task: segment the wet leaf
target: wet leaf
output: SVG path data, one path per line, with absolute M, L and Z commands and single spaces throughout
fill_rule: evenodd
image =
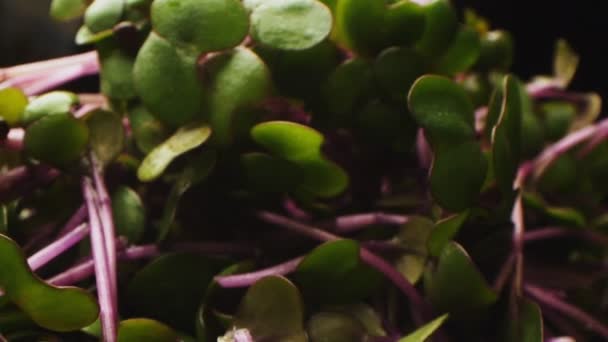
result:
M 284 50 L 305 50 L 318 44 L 328 36 L 332 28 L 332 16 L 330 10 L 322 3 L 316 0 L 267 0 L 254 8 L 251 17 L 251 35 L 256 42 L 275 49 Z
M 423 342 L 427 340 L 445 321 L 448 317 L 448 314 L 444 314 L 430 322 L 421 327 L 412 333 L 398 340 L 398 342 Z
M 121 117 L 113 112 L 102 110 L 97 110 L 86 115 L 86 121 L 89 131 L 89 145 L 97 159 L 103 164 L 108 164 L 118 157 L 123 150 L 125 138 L 125 134 Z
M 163 37 L 176 47 L 184 47 L 202 53 L 227 49 L 237 45 L 246 37 L 249 27 L 249 22 L 244 6 L 237 0 L 157 0 L 152 3 L 151 12 L 152 24 L 157 34 Z
M 28 104 L 23 113 L 22 121 L 26 126 L 37 120 L 47 115 L 64 114 L 69 114 L 74 106 L 75 106 L 79 103 L 79 99 L 74 93 L 63 91 L 53 91 L 35 98 Z
M 136 243 L 140 241 L 143 236 L 145 227 L 145 207 L 138 193 L 126 186 L 122 186 L 117 188 L 112 195 L 112 210 L 114 221 L 116 228 L 117 235 L 126 237 L 130 243 Z
M 76 119 L 70 114 L 55 114 L 57 115 L 46 116 L 36 121 L 27 128 L 24 140 L 24 146 L 25 152 L 31 157 L 58 166 L 64 166 L 79 159 L 85 151 L 89 137 L 89 131 L 86 124 Z
M 210 127 L 204 124 L 196 123 L 181 128 L 168 139 L 164 142 L 153 149 L 146 157 L 143 161 L 138 170 L 138 178 L 142 181 L 146 182 L 151 181 L 159 177 L 174 159 L 187 152 L 201 145 L 211 137 L 211 131 Z
M 70 287 L 55 287 L 48 285 L 31 272 L 24 256 L 18 245 L 6 236 L 0 235 L 0 276 L 0 287 L 5 291 L 5 296 L 27 314 L 35 323 L 44 328 L 54 331 L 74 331 L 89 325 L 97 319 L 99 310 L 96 300 L 88 293 L 81 289 Z
M 25 109 L 28 104 L 28 98 L 20 89 L 16 88 L 6 88 L 0 90 L 0 117 L 7 123 L 11 126 L 18 124 L 22 119 L 23 113 Z
M 241 302 L 235 318 L 234 324 L 237 329 L 244 328 L 248 329 L 255 340 L 281 340 L 297 342 L 306 340 L 306 335 L 304 331 L 304 309 L 302 299 L 297 288 L 285 278 L 276 276 L 269 276 L 260 280 L 250 287 Z

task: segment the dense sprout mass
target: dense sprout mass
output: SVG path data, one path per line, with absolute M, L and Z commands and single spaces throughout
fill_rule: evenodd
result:
M 608 248 L 605 174 L 608 170 L 608 121 L 597 121 L 602 104 L 598 95 L 567 90 L 580 59 L 563 40 L 556 43 L 553 74 L 526 81 L 509 72 L 515 46 L 508 32 L 494 29 L 470 9 L 460 15 L 447 0 L 52 0 L 50 14 L 57 20 L 83 19 L 74 41 L 91 50 L 78 55 L 0 69 L 0 340 L 19 341 L 303 341 L 591 341 L 608 339 L 605 263 Z M 68 81 L 99 73 L 99 94 L 81 94 L 61 89 Z

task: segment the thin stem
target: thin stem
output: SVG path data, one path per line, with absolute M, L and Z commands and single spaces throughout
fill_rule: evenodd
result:
M 59 237 L 62 237 L 67 234 L 78 226 L 86 220 L 88 216 L 87 206 L 83 204 L 76 211 L 69 219 L 68 221 L 58 234 Z
M 334 229 L 337 233 L 351 233 L 372 225 L 391 225 L 400 226 L 408 222 L 409 218 L 403 215 L 390 214 L 381 212 L 374 212 L 370 213 L 365 213 L 340 216 L 334 219 L 333 225 Z
M 29 257 L 27 261 L 32 271 L 36 271 L 37 270 L 51 261 L 56 257 L 72 247 L 78 243 L 89 234 L 90 228 L 85 222 L 56 241 Z
M 496 293 L 501 293 L 503 288 L 506 284 L 509 277 L 512 273 L 515 260 L 515 256 L 512 252 L 507 258 L 503 264 L 496 278 L 494 283 L 493 288 Z
M 20 166 L 0 174 L 0 202 L 6 202 L 24 195 L 37 188 L 38 186 L 49 183 L 59 175 L 59 171 L 48 166 L 44 165 L 36 165 L 34 166 Z
M 20 87 L 27 96 L 40 94 L 53 89 L 60 85 L 64 84 L 76 79 L 87 76 L 97 74 L 99 71 L 99 66 L 96 60 L 86 64 L 76 65 L 64 68 L 54 72 L 46 74 L 39 78 L 28 82 L 23 82 L 15 84 L 14 86 Z
M 524 241 L 529 242 L 554 238 L 567 237 L 576 237 L 581 238 L 600 245 L 608 246 L 608 236 L 593 231 L 587 230 L 575 230 L 556 227 L 548 227 L 531 231 L 524 234 Z
M 574 306 L 547 292 L 542 288 L 531 285 L 525 285 L 524 288 L 527 293 L 542 305 L 555 310 L 577 322 L 581 323 L 583 325 L 588 329 L 593 331 L 601 336 L 605 339 L 608 339 L 608 327 L 584 311 Z
M 92 60 L 97 60 L 97 51 L 92 51 L 70 56 L 69 56 L 37 62 L 20 65 L 2 69 L 0 69 L 0 83 L 8 79 L 24 75 L 41 73 L 53 71 L 66 66 L 88 62 Z
M 220 286 L 227 288 L 233 288 L 246 287 L 250 286 L 259 280 L 267 276 L 276 275 L 286 275 L 295 271 L 304 257 L 301 256 L 277 265 L 252 272 L 240 274 L 224 276 L 218 276 L 214 278 Z
M 91 229 L 91 244 L 94 263 L 98 296 L 100 308 L 100 319 L 104 341 L 115 342 L 117 337 L 117 309 L 115 291 L 113 287 L 114 281 L 110 278 L 112 274 L 110 269 L 102 226 L 98 211 L 98 200 L 91 181 L 88 177 L 84 177 L 82 183 L 84 197 L 86 201 Z
M 361 260 L 381 272 L 397 286 L 406 296 L 410 301 L 413 307 L 417 308 L 426 316 L 431 312 L 430 308 L 411 283 L 406 279 L 391 265 L 383 259 L 370 252 L 366 248 L 361 248 L 360 251 Z M 320 241 L 330 241 L 342 239 L 341 237 L 330 233 L 318 228 L 301 223 L 280 215 L 268 212 L 258 212 L 257 217 L 263 221 L 289 230 Z M 420 317 L 414 317 L 418 326 L 425 321 Z
M 95 156 L 91 153 L 90 161 L 94 184 L 98 197 L 98 208 L 102 231 L 102 235 L 104 242 L 108 261 L 109 275 L 112 282 L 112 288 L 116 293 L 117 285 L 116 255 L 115 236 L 115 228 L 111 206 L 111 202 L 103 176 L 102 166 L 100 165 Z
M 513 279 L 513 289 L 517 297 L 521 297 L 521 288 L 523 280 L 524 254 L 523 255 L 524 241 L 524 233 L 525 229 L 524 220 L 524 216 L 522 199 L 522 195 L 518 194 L 513 207 L 511 218 L 512 222 L 514 225 L 512 241 L 513 245 L 513 252 L 515 267 L 515 273 Z
M 433 158 L 433 154 L 431 148 L 425 135 L 424 131 L 421 127 L 417 132 L 416 141 L 416 150 L 419 163 L 420 167 L 426 170 L 430 168 L 432 164 Z
M 94 273 L 95 265 L 94 260 L 90 258 L 68 269 L 61 273 L 54 276 L 46 281 L 48 283 L 55 286 L 69 286 L 84 280 L 93 275 Z

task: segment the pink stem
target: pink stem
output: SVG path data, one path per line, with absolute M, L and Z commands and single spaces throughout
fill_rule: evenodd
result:
M 525 231 L 522 195 L 519 193 L 515 201 L 511 216 L 511 220 L 514 225 L 512 241 L 513 245 L 513 252 L 515 267 L 515 272 L 513 280 L 513 288 L 517 296 L 521 296 L 521 288 L 523 281 L 523 271 L 524 257 L 523 253 L 524 241 L 524 231 Z
M 51 261 L 56 257 L 72 247 L 78 243 L 89 234 L 90 228 L 85 222 L 62 237 L 28 258 L 27 261 L 32 271 L 36 271 L 37 270 Z
M 250 286 L 259 280 L 267 276 L 276 275 L 286 275 L 295 271 L 304 257 L 301 256 L 280 264 L 253 272 L 240 274 L 214 277 L 220 286 L 227 288 L 233 288 L 246 287 Z
M 433 158 L 433 154 L 431 148 L 425 135 L 424 131 L 421 127 L 417 132 L 416 141 L 416 148 L 419 164 L 423 169 L 427 170 L 431 167 Z
M 513 266 L 515 261 L 515 257 L 512 252 L 507 258 L 503 264 L 498 274 L 494 283 L 493 288 L 496 293 L 501 293 L 503 289 L 507 282 L 507 281 L 513 270 Z
M 526 284 L 524 288 L 527 293 L 542 305 L 551 308 L 580 323 L 588 329 L 593 331 L 608 340 L 608 327 L 603 324 L 584 311 L 570 304 L 547 292 L 541 288 Z
M 94 263 L 98 296 L 100 308 L 100 318 L 102 329 L 102 333 L 104 337 L 104 341 L 115 342 L 117 337 L 117 314 L 116 291 L 112 286 L 117 283 L 110 278 L 112 274 L 110 269 L 103 229 L 98 211 L 98 199 L 90 179 L 86 177 L 82 180 L 83 194 L 87 204 L 89 219 L 89 223 L 91 227 L 91 244 Z
M 88 216 L 87 208 L 86 205 L 81 205 L 74 214 L 73 214 L 65 225 L 58 234 L 58 237 L 62 237 L 67 234 L 86 220 Z
M 576 237 L 588 240 L 588 241 L 596 243 L 599 245 L 608 246 L 608 236 L 593 231 L 587 230 L 579 230 L 567 229 L 555 227 L 550 227 L 533 230 L 524 234 L 524 241 L 529 242 L 553 238 L 568 237 Z
M 378 212 L 355 214 L 336 217 L 334 223 L 334 228 L 337 233 L 349 233 L 354 232 L 371 225 L 391 225 L 400 226 L 408 222 L 409 218 L 407 216 Z
M 85 52 L 85 53 L 38 62 L 31 63 L 0 69 L 0 83 L 8 79 L 24 75 L 41 73 L 52 71 L 62 67 L 70 66 L 76 64 L 86 63 L 97 59 L 97 52 L 95 51 Z
M 76 79 L 87 76 L 97 74 L 99 71 L 99 65 L 96 60 L 86 64 L 76 65 L 64 68 L 51 73 L 46 74 L 37 80 L 15 85 L 22 88 L 25 94 L 30 96 L 40 94 L 53 89 L 60 85 L 64 84 Z

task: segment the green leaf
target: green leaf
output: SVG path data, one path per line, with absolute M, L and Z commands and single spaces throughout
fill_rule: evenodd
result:
M 481 43 L 479 33 L 474 29 L 463 25 L 454 38 L 451 44 L 443 56 L 439 59 L 435 65 L 435 72 L 448 75 L 453 75 L 467 70 L 475 64 L 481 53 Z
M 544 116 L 546 138 L 550 141 L 557 141 L 567 134 L 577 115 L 577 108 L 572 103 L 557 101 L 549 101 L 541 104 L 540 109 Z
M 255 340 L 281 340 L 298 342 L 307 340 L 303 327 L 304 315 L 304 304 L 297 288 L 285 278 L 277 276 L 269 276 L 258 281 L 248 289 L 241 302 L 235 318 L 234 324 L 237 329 L 244 328 L 248 329 Z
M 118 45 L 116 41 L 108 39 L 96 44 L 100 62 L 100 82 L 101 92 L 112 99 L 121 100 L 127 100 L 137 96 L 133 82 L 133 69 L 135 58 L 122 50 Z
M 421 38 L 424 32 L 426 19 L 423 7 L 414 1 L 403 0 L 399 1 L 395 1 L 386 8 L 382 25 L 384 32 L 383 37 L 377 39 L 382 39 L 386 40 L 385 46 L 410 46 Z
M 433 57 L 443 54 L 449 47 L 453 39 L 456 35 L 458 31 L 458 22 L 456 12 L 448 0 L 430 0 L 421 4 L 425 17 L 425 28 L 421 38 L 416 44 L 417 51 L 426 56 Z
M 507 340 L 513 342 L 540 342 L 544 341 L 543 334 L 543 320 L 541 311 L 537 304 L 527 299 L 520 299 L 517 304 L 518 316 L 517 314 L 517 319 L 508 318 L 509 330 L 507 334 Z
M 466 319 L 473 319 L 474 315 L 485 310 L 497 301 L 497 296 L 488 285 L 482 275 L 477 269 L 464 249 L 458 243 L 452 242 L 445 247 L 440 256 L 436 269 L 425 274 L 425 291 L 437 311 L 449 312 L 451 316 Z
M 181 128 L 168 139 L 164 142 L 153 149 L 146 157 L 141 164 L 138 170 L 138 177 L 141 181 L 148 182 L 153 180 L 159 177 L 174 159 L 187 152 L 198 147 L 207 141 L 211 135 L 211 130 L 209 126 L 204 124 L 196 123 Z
M 497 30 L 488 32 L 482 37 L 481 44 L 481 52 L 478 60 L 475 66 L 476 68 L 484 71 L 493 69 L 506 70 L 510 67 L 513 61 L 513 54 L 514 44 L 511 35 L 505 31 Z
M 428 240 L 428 249 L 430 254 L 437 257 L 445 247 L 456 235 L 469 216 L 469 210 L 447 217 L 435 223 L 435 226 Z
M 126 186 L 121 186 L 116 189 L 112 195 L 112 210 L 114 221 L 116 227 L 117 235 L 126 237 L 130 243 L 135 243 L 140 242 L 143 236 L 145 227 L 145 207 L 138 193 Z
M 173 45 L 179 47 L 186 47 L 200 53 L 227 49 L 237 45 L 246 37 L 249 27 L 249 21 L 244 7 L 239 0 L 156 0 L 152 3 L 151 12 L 152 24 L 156 33 L 169 41 Z
M 137 92 L 146 108 L 157 118 L 168 125 L 179 126 L 190 122 L 201 112 L 203 92 L 202 86 L 197 76 L 197 67 L 198 53 L 189 53 L 177 49 L 166 40 L 152 31 L 138 53 L 133 70 L 133 81 Z
M 142 106 L 138 106 L 129 111 L 128 115 L 131 128 L 133 133 L 133 137 L 138 148 L 142 152 L 146 154 L 170 137 L 170 131 L 160 121 L 153 116 Z
M 50 14 L 54 19 L 62 21 L 66 21 L 78 18 L 79 17 L 84 14 L 88 4 L 88 0 L 52 0 L 50 8 Z
M 243 166 L 247 185 L 253 191 L 265 193 L 285 193 L 294 189 L 301 180 L 301 172 L 297 165 L 288 161 L 268 155 L 264 153 L 253 152 L 241 155 L 241 165 Z
M 297 165 L 301 168 L 301 178 L 296 191 L 305 197 L 309 195 L 327 198 L 335 196 L 343 192 L 348 185 L 348 175 L 339 166 L 332 162 L 319 158 L 320 159 L 302 161 Z
M 436 154 L 432 166 L 430 178 L 430 185 L 432 194 L 437 203 L 446 209 L 458 212 L 466 209 L 470 207 L 478 197 L 486 177 L 488 166 L 486 158 L 482 152 L 479 145 L 476 141 L 471 141 L 448 147 Z
M 421 327 L 414 332 L 398 340 L 398 342 L 425 342 L 444 322 L 448 318 L 448 314 L 444 314 L 430 322 Z
M 322 86 L 322 92 L 329 111 L 332 114 L 343 117 L 351 116 L 358 103 L 367 97 L 372 90 L 373 73 L 370 63 L 365 60 L 358 58 L 354 58 L 346 61 L 334 69 Z
M 428 68 L 428 63 L 426 59 L 418 53 L 411 49 L 399 47 L 391 47 L 382 51 L 375 60 L 373 65 L 374 75 L 379 84 L 393 99 L 403 103 L 407 100 L 408 93 L 412 85 L 416 79 L 425 73 Z
M 113 112 L 102 110 L 101 109 L 87 114 L 86 121 L 89 131 L 89 144 L 91 149 L 98 160 L 105 165 L 113 161 L 123 150 L 125 138 L 125 134 L 121 117 Z
M 250 128 L 244 129 L 238 126 L 246 122 L 253 122 L 255 116 L 247 112 L 253 106 L 259 103 L 268 95 L 271 85 L 271 80 L 269 72 L 265 64 L 255 53 L 248 49 L 239 47 L 231 51 L 214 56 L 205 63 L 205 85 L 210 89 L 206 101 L 206 111 L 210 115 L 209 120 L 214 133 L 213 141 L 225 146 L 233 140 L 236 132 L 241 131 L 248 132 Z
M 256 42 L 275 49 L 284 50 L 305 50 L 318 44 L 328 36 L 332 29 L 333 21 L 330 10 L 322 3 L 316 0 L 266 0 L 254 9 L 251 15 L 251 36 Z
M 433 222 L 426 217 L 414 216 L 409 218 L 408 222 L 403 225 L 396 236 L 393 240 L 397 243 L 405 248 L 407 252 L 398 258 L 395 265 L 397 269 L 409 282 L 413 284 L 417 283 L 420 278 L 423 274 L 428 254 L 427 246 L 429 237 L 433 229 Z
M 124 0 L 94 0 L 92 4 L 89 5 L 84 15 L 84 22 L 91 32 L 96 33 L 113 28 L 122 18 L 124 11 Z
M 385 1 L 381 0 L 370 0 L 366 1 L 354 0 L 341 0 L 337 2 L 335 11 L 336 31 L 337 40 L 344 44 L 359 54 L 364 55 L 373 55 L 382 48 L 381 43 L 378 38 L 380 31 L 379 25 L 384 21 L 385 11 Z
M 408 97 L 409 108 L 415 119 L 427 132 L 427 136 L 433 145 L 442 144 L 448 145 L 473 139 L 475 135 L 474 124 L 474 110 L 471 102 L 463 88 L 449 79 L 440 76 L 426 75 L 418 79 L 411 88 Z
M 194 331 L 195 317 L 204 295 L 205 290 L 222 266 L 220 262 L 212 260 L 198 254 L 188 253 L 174 253 L 164 255 L 156 259 L 137 272 L 128 285 L 125 298 L 134 315 L 157 319 L 168 324 L 174 328 L 186 331 Z
M 272 121 L 258 124 L 252 129 L 251 134 L 254 140 L 272 153 L 284 159 L 294 162 L 298 162 L 318 159 L 320 154 L 320 149 L 324 139 L 320 133 L 312 128 L 296 123 L 284 121 Z
M 63 114 L 67 114 L 71 112 L 72 108 L 78 104 L 79 100 L 76 94 L 64 91 L 53 91 L 37 97 L 28 104 L 23 113 L 22 121 L 26 126 L 41 118 L 48 115 Z
M 21 120 L 25 109 L 28 104 L 28 98 L 20 89 L 16 88 L 6 88 L 0 90 L 0 117 L 7 123 L 11 126 L 18 124 Z
M 38 120 L 29 126 L 26 130 L 24 141 L 24 146 L 25 152 L 31 157 L 58 166 L 65 166 L 70 163 L 78 160 L 85 150 L 89 139 L 89 131 L 86 124 L 76 119 L 70 114 L 55 114 L 57 115 L 46 116 Z
M 354 318 L 344 313 L 334 312 L 319 312 L 310 318 L 307 324 L 308 335 L 311 342 L 320 342 L 324 341 L 341 342 L 363 341 L 366 339 L 367 335 L 361 323 Z
M 40 280 L 30 269 L 24 256 L 18 245 L 6 236 L 0 235 L 0 284 L 7 297 L 33 320 L 39 326 L 52 331 L 74 331 L 93 323 L 97 318 L 99 311 L 96 300 L 88 293 L 81 289 L 70 287 L 53 287 Z
M 120 322 L 118 330 L 118 342 L 133 342 L 138 341 L 161 342 L 175 342 L 181 340 L 178 334 L 169 327 L 155 320 L 144 318 L 134 318 L 126 320 Z
M 576 73 L 579 64 L 580 58 L 567 42 L 563 39 L 558 39 L 556 43 L 554 60 L 553 65 L 553 72 L 554 76 L 559 82 L 562 87 L 565 88 L 570 84 Z
M 307 300 L 312 300 L 316 303 L 329 304 L 346 304 L 367 298 L 377 287 L 381 281 L 380 275 L 360 260 L 358 242 L 351 240 L 337 240 L 320 245 L 308 254 L 298 266 L 293 278 L 301 288 Z
M 500 116 L 492 132 L 492 146 L 493 168 L 495 177 L 499 187 L 504 194 L 511 194 L 513 191 L 513 181 L 516 175 L 521 159 L 521 148 L 522 106 L 520 98 L 521 86 L 518 80 L 511 76 L 505 76 L 503 83 L 503 102 Z
M 94 33 L 85 25 L 84 25 L 79 28 L 76 34 L 75 39 L 75 43 L 78 45 L 85 45 L 100 42 L 113 35 L 115 30 L 109 29 Z

